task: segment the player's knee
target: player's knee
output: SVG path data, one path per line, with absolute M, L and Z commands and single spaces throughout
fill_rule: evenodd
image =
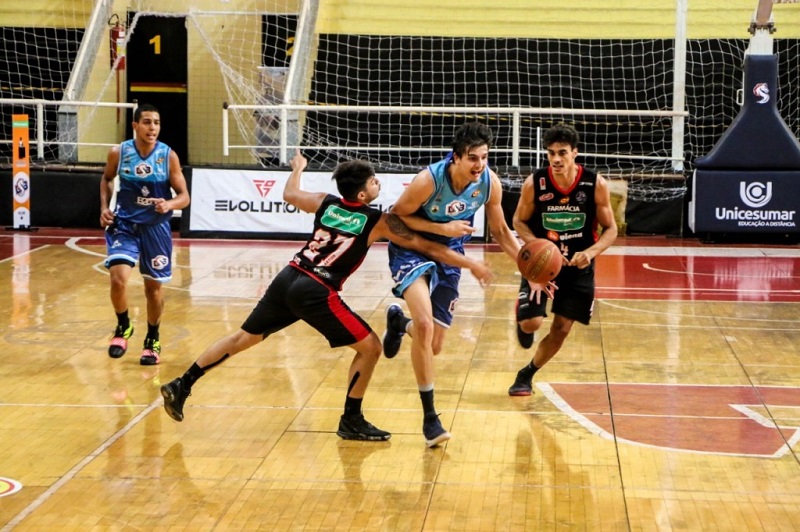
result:
M 160 283 L 145 283 L 145 296 L 150 300 L 157 299 L 161 297 L 162 288 Z
M 417 317 L 413 317 L 413 329 L 414 327 L 413 336 L 414 340 L 427 342 L 432 344 L 435 328 L 433 319 L 429 315 L 421 318 Z
M 543 322 L 543 317 L 534 317 L 536 318 L 525 319 L 518 321 L 521 330 L 526 333 L 533 333 L 537 332 L 540 328 Z
M 259 334 L 252 334 L 240 329 L 239 329 L 230 336 L 231 341 L 227 351 L 231 356 L 247 349 L 261 342 L 263 338 L 263 336 Z
M 110 278 L 110 285 L 112 291 L 120 291 L 125 289 L 127 284 L 127 279 L 121 276 L 112 275 Z
M 558 320 L 554 320 L 551 326 L 550 331 L 550 335 L 552 335 L 554 340 L 562 342 L 566 339 L 570 332 L 572 326 L 572 322 L 565 322 Z
M 373 332 L 367 337 L 358 350 L 361 354 L 373 364 L 377 363 L 381 356 L 382 352 L 382 343 L 377 334 Z

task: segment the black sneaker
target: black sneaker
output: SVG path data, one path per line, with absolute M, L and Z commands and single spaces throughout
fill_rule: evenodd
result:
M 516 327 L 517 338 L 521 347 L 525 349 L 530 349 L 534 342 L 534 333 L 527 333 L 523 331 L 517 322 Z
M 509 388 L 508 392 L 509 396 L 528 396 L 532 395 L 532 376 L 527 376 L 524 368 L 517 373 L 517 375 L 514 384 Z
M 434 447 L 450 439 L 451 437 L 450 433 L 445 430 L 440 422 L 438 414 L 431 415 L 426 415 L 423 424 L 423 434 L 426 440 L 426 445 L 429 447 Z
M 127 328 L 123 329 L 120 325 L 117 326 L 110 342 L 108 349 L 108 355 L 113 358 L 121 358 L 127 351 L 128 340 L 132 335 L 134 331 L 132 324 L 129 324 Z
M 186 400 L 191 394 L 190 390 L 185 387 L 182 379 L 180 377 L 160 387 L 161 394 L 164 399 L 164 407 L 168 415 L 173 419 L 178 422 L 182 421 L 184 417 L 183 412 L 183 407 Z
M 384 355 L 388 358 L 392 358 L 396 356 L 400 348 L 405 331 L 394 328 L 393 323 L 396 317 L 405 317 L 401 307 L 396 304 L 390 304 L 386 310 L 386 329 L 382 341 Z
M 385 441 L 391 439 L 391 434 L 376 427 L 367 421 L 361 413 L 357 415 L 343 415 L 341 416 L 337 435 L 346 440 L 377 441 Z

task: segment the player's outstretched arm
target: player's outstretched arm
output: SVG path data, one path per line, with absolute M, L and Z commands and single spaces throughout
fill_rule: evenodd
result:
M 407 226 L 415 231 L 421 231 L 451 237 L 458 237 L 472 234 L 475 230 L 467 220 L 454 220 L 447 222 L 436 222 L 426 219 L 415 214 L 423 204 L 434 192 L 433 177 L 426 168 L 416 176 L 406 188 L 390 210 L 390 212 L 400 217 Z
M 491 282 L 493 275 L 489 267 L 485 262 L 474 260 L 443 245 L 424 238 L 419 235 L 406 226 L 401 218 L 391 213 L 384 213 L 370 236 L 370 244 L 380 238 L 385 238 L 402 247 L 417 251 L 436 261 L 462 268 L 468 268 L 483 287 L 488 286 Z
M 326 196 L 326 193 L 310 192 L 301 189 L 301 176 L 306 167 L 308 162 L 306 158 L 305 159 L 297 148 L 295 154 L 290 161 L 290 165 L 292 170 L 283 192 L 283 199 L 287 202 L 305 212 L 315 213 L 322 203 Z

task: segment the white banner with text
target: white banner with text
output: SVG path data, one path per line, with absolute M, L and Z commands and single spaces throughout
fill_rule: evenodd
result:
M 269 171 L 226 169 L 213 169 L 193 168 L 192 172 L 191 201 L 189 231 L 227 232 L 236 233 L 265 233 L 309 235 L 313 228 L 314 214 L 303 212 L 283 200 L 283 191 L 290 173 L 286 171 Z M 384 211 L 388 210 L 413 178 L 415 174 L 376 174 L 381 186 L 380 196 L 370 205 Z M 302 174 L 301 188 L 306 191 L 323 192 L 339 195 L 330 172 L 315 172 L 307 171 Z M 474 225 L 477 229 L 472 238 L 483 239 L 485 229 L 484 208 L 476 214 Z

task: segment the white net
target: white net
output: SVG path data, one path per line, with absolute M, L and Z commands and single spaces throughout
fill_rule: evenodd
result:
M 42 100 L 52 102 L 61 100 L 93 7 L 93 0 L 75 0 L 67 2 L 27 2 L 20 0 L 4 0 L 0 5 L 0 94 L 2 118 L 2 133 L 0 137 L 0 162 L 10 162 L 11 114 L 28 114 L 33 119 L 37 112 L 36 105 L 25 105 L 22 100 Z M 43 146 L 43 153 L 33 152 L 37 158 L 51 160 L 59 154 L 55 143 L 57 131 L 57 106 L 41 106 L 43 126 L 47 142 Z M 30 133 L 32 141 L 37 138 L 35 130 Z

